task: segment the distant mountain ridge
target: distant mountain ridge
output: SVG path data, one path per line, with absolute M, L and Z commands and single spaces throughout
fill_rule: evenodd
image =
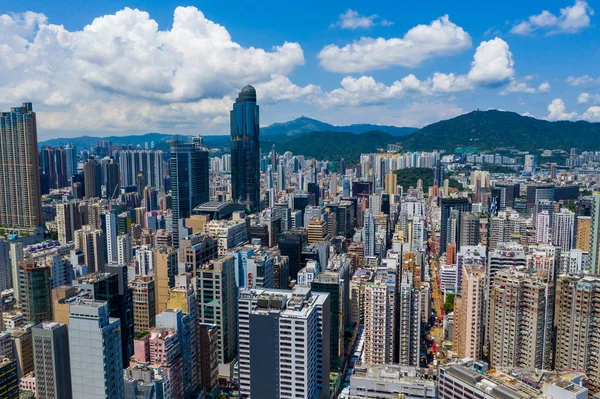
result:
M 551 149 L 560 148 L 565 149 L 576 148 L 580 150 L 600 150 L 600 123 L 592 123 L 585 121 L 549 121 L 521 115 L 513 112 L 494 110 L 475 111 L 429 125 L 412 134 L 398 138 L 404 148 L 411 150 L 453 150 L 457 147 L 475 147 L 481 150 L 493 150 L 497 148 L 512 147 L 521 150 L 534 151 L 540 149 Z
M 342 126 L 338 126 L 316 120 L 305 116 L 302 116 L 294 120 L 282 123 L 275 123 L 267 127 L 261 128 L 261 136 L 266 136 L 283 135 L 292 137 L 312 132 L 318 131 L 322 132 L 326 131 L 335 132 L 347 132 L 355 134 L 359 134 L 371 131 L 380 131 L 395 136 L 403 136 L 415 132 L 419 128 L 366 124 L 357 124 Z
M 416 132 L 418 128 L 363 124 L 357 124 L 345 126 L 337 126 L 302 116 L 291 121 L 280 123 L 276 123 L 260 129 L 260 135 L 268 141 L 281 142 L 291 137 L 295 137 L 317 131 L 345 132 L 359 134 L 371 131 L 379 131 L 395 136 L 401 136 Z M 69 138 L 56 138 L 39 142 L 39 147 L 48 146 L 55 147 L 73 143 L 79 150 L 94 147 L 100 139 L 110 141 L 117 145 L 126 145 L 131 144 L 135 146 L 139 145 L 143 148 L 146 143 L 150 144 L 153 140 L 157 145 L 160 141 L 171 138 L 174 134 L 148 133 L 141 135 L 117 136 L 100 137 L 92 136 L 85 136 Z M 228 139 L 229 135 L 206 135 L 202 138 L 208 146 L 221 147 Z

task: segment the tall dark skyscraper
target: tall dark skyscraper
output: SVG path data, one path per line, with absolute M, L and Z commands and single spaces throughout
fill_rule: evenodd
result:
M 180 220 L 186 218 L 190 217 L 192 211 L 196 206 L 209 201 L 209 163 L 208 150 L 202 145 L 202 141 L 199 137 L 194 139 L 194 143 L 184 143 L 177 141 L 171 141 L 170 175 L 172 196 L 173 224 L 174 222 L 173 241 L 174 246 L 178 248 L 179 240 L 179 232 Z
M 112 158 L 109 160 L 105 159 L 102 164 L 104 184 L 106 191 L 106 196 L 110 199 L 114 198 L 120 194 L 120 175 L 119 164 Z
M 250 85 L 244 87 L 233 105 L 233 109 L 230 113 L 231 139 L 232 190 L 233 199 L 245 205 L 252 213 L 260 210 L 260 157 L 259 134 L 259 107 L 256 103 L 256 90 Z
M 471 204 L 468 199 L 462 198 L 458 199 L 448 198 L 443 198 L 441 201 L 441 219 L 440 242 L 440 253 L 445 253 L 448 242 L 448 219 L 450 218 L 452 210 L 456 210 L 458 215 L 457 226 L 460 226 L 461 216 L 461 212 L 471 212 Z
M 84 177 L 84 184 L 85 194 L 87 198 L 97 198 L 101 197 L 101 188 L 102 182 L 101 167 L 95 158 L 90 158 L 84 165 L 83 169 Z

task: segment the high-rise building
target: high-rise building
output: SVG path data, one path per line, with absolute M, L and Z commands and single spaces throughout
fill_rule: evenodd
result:
M 172 196 L 173 224 L 173 246 L 178 249 L 180 237 L 180 230 L 183 220 L 190 217 L 193 209 L 197 206 L 209 201 L 209 170 L 208 151 L 202 144 L 202 140 L 198 137 L 191 143 L 184 143 L 176 141 L 171 142 L 170 176 Z
M 195 318 L 191 318 L 189 313 L 185 314 L 181 309 L 167 309 L 156 316 L 156 325 L 160 328 L 166 327 L 176 332 L 179 346 L 180 358 L 176 357 L 172 363 L 174 368 L 176 362 L 181 362 L 181 380 L 176 383 L 181 383 L 183 392 L 181 397 L 191 397 L 198 392 L 199 379 L 198 374 L 198 346 L 199 342 L 198 331 L 199 327 L 198 322 Z
M 133 352 L 134 321 L 133 314 L 133 306 L 131 290 L 127 284 L 127 268 L 123 265 L 107 265 L 106 269 L 107 273 L 100 273 L 88 274 L 73 281 L 73 285 L 78 286 L 92 298 L 97 301 L 106 301 L 109 317 L 115 317 L 120 319 L 120 334 L 122 355 L 123 363 L 122 367 L 125 368 L 129 363 L 129 359 Z
M 208 324 L 200 324 L 199 329 L 200 364 L 200 370 L 201 381 L 200 381 L 202 388 L 209 392 L 213 392 L 218 386 L 219 371 L 218 348 L 218 329 L 216 326 Z
M 3 359 L 0 362 L 0 397 L 8 399 L 19 399 L 19 379 L 17 369 L 17 363 L 15 360 Z
M 160 399 L 165 397 L 167 381 L 167 372 L 157 367 L 152 367 L 146 363 L 137 363 L 124 370 L 124 399 Z
M 70 202 L 64 202 L 56 205 L 56 222 L 58 233 L 58 240 L 62 246 L 74 241 L 74 232 L 82 228 L 82 216 L 79 210 L 79 203 L 72 201 Z
M 135 186 L 137 175 L 141 172 L 145 182 L 145 185 L 153 187 L 161 191 L 164 187 L 164 167 L 163 152 L 160 150 L 149 150 L 137 149 L 135 150 L 127 150 L 119 152 L 120 182 L 120 186 Z
M 76 146 L 69 142 L 65 147 L 66 165 L 66 177 L 69 184 L 73 175 L 77 173 L 77 153 Z
M 10 245 L 9 241 L 4 238 L 0 237 L 0 291 L 2 291 L 13 288 L 12 273 L 11 267 L 10 250 Z
M 575 248 L 583 251 L 584 252 L 590 252 L 591 230 L 591 224 L 592 220 L 590 216 L 578 216 L 576 219 L 576 227 L 577 225 L 576 234 L 576 243 Z
M 84 181 L 84 186 L 85 194 L 87 198 L 97 198 L 101 197 L 102 193 L 101 189 L 102 183 L 102 172 L 100 163 L 95 159 L 92 156 L 88 161 L 84 163 L 83 167 Z
M 277 191 L 281 192 L 285 190 L 286 188 L 286 175 L 285 177 L 286 169 L 284 159 L 280 159 L 277 168 Z
M 124 397 L 123 365 L 121 345 L 121 338 L 120 319 L 109 317 L 109 310 L 106 302 L 102 301 L 78 299 L 70 305 L 69 326 L 69 346 L 72 390 L 73 398 L 104 399 L 120 399 Z
M 118 235 L 117 217 L 116 212 L 111 210 L 112 211 L 108 211 L 104 214 L 106 231 L 106 254 L 108 262 L 117 262 L 118 260 L 117 233 Z
M 549 369 L 551 364 L 553 324 L 552 315 L 547 313 L 547 308 L 554 306 L 548 303 L 553 297 L 548 285 L 535 276 L 509 269 L 497 273 L 492 284 L 490 296 L 490 367 L 495 368 L 508 368 L 519 367 L 533 369 Z
M 377 279 L 373 284 L 370 284 L 365 287 L 364 312 L 364 335 L 365 339 L 364 358 L 365 362 L 375 364 L 379 364 L 392 363 L 394 356 L 394 337 L 396 328 L 395 324 L 396 320 L 395 316 L 396 312 L 396 290 L 394 281 L 386 281 Z
M 238 299 L 239 325 L 239 375 L 240 393 L 255 398 L 318 398 L 323 399 L 329 397 L 329 310 L 329 295 L 310 292 L 310 288 L 298 287 L 293 291 L 253 289 L 241 291 Z M 280 366 L 274 368 L 274 363 Z
M 45 399 L 52 399 L 63 398 L 68 399 L 72 398 L 71 385 L 71 377 L 69 357 L 69 344 L 67 330 L 67 326 L 64 324 L 52 322 L 35 325 L 32 329 L 36 386 L 36 398 Z
M 537 214 L 536 219 L 536 242 L 540 244 L 546 244 L 550 243 L 550 215 L 547 210 L 545 210 Z
M 103 184 L 105 188 L 106 196 L 109 200 L 117 197 L 120 193 L 120 176 L 119 165 L 113 157 L 109 159 L 103 159 L 101 166 L 102 168 Z
M 556 349 L 554 365 L 555 370 L 580 370 L 584 372 L 589 380 L 588 390 L 593 394 L 600 391 L 600 309 L 597 304 L 600 300 L 600 279 L 596 276 L 562 276 L 557 283 L 556 299 L 557 303 L 556 328 Z
M 149 330 L 156 325 L 156 311 L 154 279 L 150 276 L 145 276 L 137 275 L 133 280 L 129 282 L 129 286 L 132 292 L 133 314 L 134 332 L 139 333 Z
M 445 252 L 447 244 L 452 241 L 448 241 L 448 228 L 449 220 L 451 217 L 452 210 L 457 210 L 457 225 L 460 226 L 461 212 L 471 212 L 471 205 L 468 199 L 463 199 L 443 198 L 441 201 L 441 218 L 440 241 L 440 253 Z
M 170 247 L 160 247 L 158 248 L 154 248 L 154 274 L 156 301 L 156 312 L 159 313 L 167 309 L 167 303 L 169 299 L 169 290 L 175 286 L 175 278 L 177 275 L 177 251 Z
M 52 269 L 44 265 L 37 265 L 33 259 L 27 258 L 19 263 L 20 300 L 23 314 L 26 320 L 33 322 L 36 324 L 46 321 L 50 321 L 52 317 L 51 286 L 51 275 Z
M 322 241 L 327 240 L 328 234 L 327 222 L 320 218 L 312 218 L 309 222 L 307 228 L 307 233 L 308 245 L 313 243 Z
M 282 256 L 287 256 L 289 259 L 289 276 L 291 280 L 295 280 L 301 268 L 302 262 L 302 252 L 307 243 L 307 235 L 305 230 L 301 229 L 290 229 L 279 234 L 278 241 L 278 246 Z
M 106 258 L 104 236 L 103 230 L 97 228 L 93 228 L 91 225 L 85 225 L 79 230 L 75 231 L 74 239 L 75 247 L 83 252 L 86 264 L 90 273 L 95 272 L 101 272 L 105 270 Z
M 257 97 L 255 88 L 249 85 L 242 89 L 230 113 L 231 141 L 232 195 L 233 201 L 238 201 L 246 206 L 250 212 L 260 211 L 260 156 L 259 133 L 259 107 L 256 103 Z
M 15 228 L 36 228 L 43 225 L 41 201 L 40 166 L 37 135 L 36 114 L 32 110 L 32 103 L 23 103 L 22 107 L 13 107 L 10 112 L 0 112 L 0 135 L 2 144 L 0 152 L 0 225 Z
M 462 288 L 460 296 L 455 296 L 454 309 L 453 349 L 459 358 L 468 357 L 478 360 L 482 359 L 483 339 L 484 306 L 485 292 L 487 287 L 485 273 L 482 269 L 471 268 L 471 264 L 462 266 Z
M 562 209 L 561 211 L 553 214 L 552 235 L 552 243 L 553 245 L 561 248 L 561 251 L 567 252 L 571 249 L 573 241 L 575 213 L 566 209 Z
M 234 359 L 237 353 L 237 323 L 236 302 L 237 292 L 235 276 L 235 264 L 233 256 L 225 256 L 204 264 L 197 272 L 195 291 L 198 305 L 198 323 L 214 325 L 218 327 L 218 358 L 220 364 L 228 364 Z
M 364 240 L 363 238 L 364 246 L 364 257 L 370 257 L 375 256 L 375 220 L 372 213 L 370 209 L 367 209 L 364 214 Z
M 591 215 L 590 251 L 589 266 L 590 274 L 598 274 L 600 271 L 600 192 L 593 193 L 593 197 Z
M 118 236 L 116 240 L 117 244 L 117 263 L 123 265 L 128 265 L 132 258 L 132 242 L 131 237 L 127 234 L 123 234 Z
M 480 223 L 480 219 L 478 215 L 472 212 L 463 212 L 460 219 L 460 231 L 459 248 L 463 246 L 474 246 L 479 244 Z
M 399 364 L 403 366 L 414 366 L 418 367 L 420 363 L 421 313 L 421 307 L 422 303 L 419 289 L 413 286 L 413 273 L 406 270 L 401 275 L 398 303 L 398 324 L 397 328 L 399 332 L 397 348 Z

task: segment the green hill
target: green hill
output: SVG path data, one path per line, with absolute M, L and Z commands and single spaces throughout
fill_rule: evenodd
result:
M 370 131 L 380 131 L 395 136 L 403 136 L 415 132 L 418 128 L 365 124 L 359 124 L 343 126 L 336 126 L 310 118 L 303 116 L 288 122 L 280 123 L 275 123 L 269 126 L 261 128 L 261 137 L 281 135 L 293 137 L 316 131 L 348 132 L 355 134 L 359 134 Z
M 342 158 L 351 163 L 358 162 L 362 153 L 376 152 L 380 149 L 386 150 L 387 144 L 396 143 L 399 138 L 383 132 L 375 131 L 371 131 L 360 134 L 350 134 L 343 132 L 321 131 L 323 132 L 312 132 L 277 144 L 277 151 L 281 153 L 286 151 L 290 151 L 295 154 L 302 154 L 306 156 L 324 160 L 337 161 Z
M 512 147 L 522 150 L 529 150 L 561 148 L 565 149 L 574 148 L 590 150 L 600 150 L 600 123 L 561 121 L 552 122 L 523 116 L 513 112 L 491 110 L 489 111 L 476 111 L 450 119 L 431 124 L 412 134 L 399 138 L 406 149 L 424 151 L 438 149 L 453 150 L 457 147 L 475 147 L 481 150 L 493 150 L 500 147 Z

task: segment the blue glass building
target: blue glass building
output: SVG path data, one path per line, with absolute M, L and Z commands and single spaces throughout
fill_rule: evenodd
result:
M 233 105 L 233 109 L 230 113 L 231 139 L 232 192 L 233 200 L 241 203 L 247 207 L 250 212 L 260 211 L 260 156 L 259 133 L 259 107 L 256 103 L 256 93 L 255 88 L 249 85 L 244 87 Z

